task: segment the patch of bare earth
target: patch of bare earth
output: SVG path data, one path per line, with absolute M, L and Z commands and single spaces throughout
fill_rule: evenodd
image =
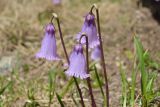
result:
M 70 40 L 75 34 L 79 32 L 83 23 L 83 16 L 87 13 L 89 8 L 92 4 L 87 1 L 83 1 L 84 3 L 81 2 L 81 0 L 73 1 L 69 1 L 65 0 L 61 6 L 53 6 L 49 0 L 31 0 L 32 1 L 24 0 L 1 0 L 0 4 L 4 3 L 4 6 L 0 7 L 3 8 L 0 12 L 0 57 L 13 56 L 18 56 L 21 63 L 19 68 L 21 72 L 19 72 L 22 80 L 27 84 L 23 87 L 29 87 L 34 79 L 45 84 L 46 84 L 48 80 L 48 70 L 54 65 L 56 66 L 62 63 L 51 63 L 35 59 L 34 55 L 40 47 L 40 42 L 42 38 L 43 34 L 43 28 L 45 24 L 49 21 L 50 15 L 47 13 L 55 12 L 59 14 L 61 20 L 63 32 L 65 36 L 65 42 L 69 44 L 67 44 L 67 50 L 69 53 L 74 42 Z M 101 2 L 97 2 L 100 9 L 101 28 L 102 28 L 103 39 L 105 54 L 106 66 L 108 74 L 111 107 L 120 107 L 121 87 L 121 80 L 119 71 L 119 67 L 118 67 L 116 62 L 123 61 L 126 66 L 126 71 L 129 77 L 131 75 L 131 71 L 132 61 L 128 57 L 126 53 L 129 51 L 132 53 L 134 51 L 133 36 L 135 32 L 141 39 L 145 48 L 151 53 L 151 57 L 156 60 L 160 62 L 160 27 L 157 22 L 153 19 L 149 10 L 145 8 L 140 7 L 140 8 L 137 7 L 135 2 L 131 0 L 125 0 L 121 2 L 113 3 L 106 0 L 102 0 Z M 22 106 L 24 103 L 26 98 L 23 93 L 22 95 L 12 102 L 13 106 L 18 107 Z M 37 92 L 36 97 L 40 99 L 47 99 L 45 95 L 47 92 L 42 92 L 41 85 Z M 58 41 L 58 48 L 60 55 L 65 56 L 61 49 L 60 41 Z M 22 71 L 24 71 L 24 65 L 29 66 L 29 71 L 27 74 Z M 68 82 L 60 79 L 59 83 L 62 85 Z M 67 100 L 68 96 L 65 96 L 64 100 L 70 102 Z M 72 101 L 70 106 L 75 104 Z M 26 82 L 30 80 L 30 83 Z M 160 85 L 158 82 L 157 86 Z M 57 104 L 57 101 L 54 102 Z M 27 92 L 27 90 L 24 91 Z

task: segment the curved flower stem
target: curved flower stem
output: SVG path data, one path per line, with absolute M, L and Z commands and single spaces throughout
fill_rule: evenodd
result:
M 58 26 L 59 33 L 61 41 L 65 54 L 68 64 L 70 63 L 69 60 L 69 59 L 66 49 L 63 38 L 61 29 L 59 20 L 58 16 L 54 13 L 53 14 L 53 18 L 55 18 L 57 22 Z M 52 21 L 52 20 L 51 19 L 51 21 Z
M 82 34 L 79 40 L 79 43 L 81 43 L 82 36 L 83 37 L 85 37 L 86 41 L 86 56 L 87 68 L 87 72 L 89 75 L 89 63 L 88 50 L 88 38 L 86 34 Z M 92 90 L 91 81 L 90 77 L 87 78 L 87 82 L 89 89 L 89 91 L 91 98 L 92 103 L 92 107 L 96 107 L 96 105 L 93 94 Z
M 94 7 L 95 9 L 95 4 L 93 4 L 90 10 L 91 15 L 92 14 Z
M 60 36 L 61 41 L 65 54 L 68 64 L 68 66 L 70 62 L 69 59 L 66 49 L 63 38 L 61 29 L 59 19 L 57 15 L 58 14 L 53 13 L 53 18 L 52 16 L 51 22 L 52 24 L 52 20 L 55 18 L 57 22 L 58 26 L 58 28 Z M 86 107 L 85 106 L 83 99 L 82 93 L 77 80 L 74 76 L 73 79 L 74 77 L 74 81 L 75 83 L 80 96 L 82 107 Z
M 90 14 L 91 13 L 92 15 L 93 12 L 92 11 L 94 7 L 96 10 L 97 24 L 99 37 L 101 52 L 101 58 L 103 70 L 105 79 L 105 85 L 106 93 L 106 97 L 107 107 L 109 107 L 109 91 L 108 84 L 107 73 L 105 64 L 105 60 L 104 55 L 103 46 L 101 34 L 100 24 L 99 15 L 99 11 L 96 5 L 94 4 L 91 8 Z

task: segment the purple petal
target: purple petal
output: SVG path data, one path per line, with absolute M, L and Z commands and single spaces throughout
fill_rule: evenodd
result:
M 80 33 L 78 35 L 77 33 L 76 39 L 79 40 L 82 34 L 82 33 L 86 33 L 87 37 L 88 35 L 89 48 L 93 48 L 100 44 L 99 41 L 99 39 L 97 35 L 97 29 L 95 23 L 95 19 L 94 15 L 90 14 L 89 14 L 87 15 L 86 15 L 84 24 L 83 25 Z M 81 40 L 81 43 L 84 44 L 86 43 L 85 37 L 84 36 Z
M 61 4 L 61 0 L 52 0 L 53 4 L 57 5 Z
M 96 61 L 100 60 L 101 58 L 101 50 L 99 45 L 96 47 L 95 47 L 91 54 L 91 59 L 95 60 Z
M 36 58 L 44 58 L 44 59 L 52 61 L 53 60 L 60 60 L 59 56 L 57 54 L 57 49 L 55 35 L 54 36 L 55 32 L 54 34 L 55 30 L 54 32 L 54 26 L 50 24 L 49 23 L 47 27 L 46 25 L 46 32 L 41 44 L 41 48 L 39 52 L 36 54 Z
M 80 45 L 76 45 L 73 50 L 70 56 L 70 64 L 68 69 L 65 73 L 69 76 L 73 76 L 78 78 L 85 79 L 90 76 L 89 75 L 88 73 L 87 75 L 86 61 L 84 56 L 83 51 L 82 45 L 78 44 Z

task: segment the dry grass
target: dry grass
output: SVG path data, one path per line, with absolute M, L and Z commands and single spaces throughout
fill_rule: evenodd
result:
M 40 46 L 40 42 L 43 36 L 43 29 L 45 24 L 49 22 L 51 15 L 50 13 L 55 12 L 59 15 L 61 21 L 63 33 L 65 37 L 65 41 L 67 44 L 67 50 L 69 53 L 74 42 L 75 41 L 70 40 L 74 35 L 80 31 L 83 21 L 83 16 L 88 12 L 91 5 L 95 2 L 100 7 L 101 23 L 105 52 L 107 66 L 109 77 L 109 82 L 111 102 L 112 107 L 118 107 L 120 104 L 121 89 L 117 89 L 117 87 L 120 87 L 120 81 L 119 69 L 116 65 L 116 61 L 123 61 L 129 65 L 131 63 L 126 53 L 128 52 L 132 52 L 133 48 L 133 44 L 132 39 L 133 32 L 137 32 L 140 36 L 146 49 L 150 51 L 153 58 L 159 61 L 160 59 L 160 50 L 159 46 L 160 40 L 160 28 L 156 22 L 152 19 L 151 15 L 147 9 L 137 8 L 134 1 L 130 0 L 114 0 L 114 2 L 105 0 L 98 1 L 94 0 L 63 0 L 62 5 L 58 6 L 54 6 L 51 2 L 51 0 L 0 0 L 0 59 L 0 64 L 3 63 L 3 58 L 6 57 L 11 59 L 11 64 L 8 66 L 18 70 L 14 75 L 10 72 L 5 72 L 11 69 L 0 70 L 6 74 L 1 76 L 1 85 L 13 78 L 14 84 L 12 92 L 7 91 L 3 97 L 5 107 L 22 107 L 27 99 L 27 90 L 32 87 L 36 90 L 35 98 L 44 106 L 48 98 L 46 88 L 48 81 L 48 71 L 54 66 L 60 65 L 65 61 L 59 62 L 47 62 L 40 60 L 35 59 L 34 55 L 38 50 Z M 61 74 L 57 77 L 59 80 L 59 84 L 58 86 L 60 90 L 66 82 L 67 84 L 66 78 L 62 78 Z M 75 104 L 67 98 L 71 94 L 66 94 L 63 100 L 71 107 Z M 58 47 L 59 54 L 64 55 L 61 49 L 60 41 L 58 41 Z M 54 107 L 58 104 L 56 100 L 54 100 Z M 87 105 L 90 102 L 86 99 Z M 75 89 L 75 87 L 72 87 L 71 91 Z M 13 59 L 18 61 L 12 61 Z M 129 69 L 129 66 L 126 67 Z M 14 63 L 12 66 L 12 62 Z

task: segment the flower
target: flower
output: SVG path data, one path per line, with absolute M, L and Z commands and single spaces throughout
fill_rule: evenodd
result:
M 100 45 L 99 45 L 95 47 L 91 54 L 91 59 L 95 60 L 96 61 L 100 60 L 101 56 L 101 50 Z
M 61 4 L 61 0 L 52 0 L 53 4 L 57 5 Z
M 69 76 L 73 76 L 78 78 L 85 79 L 90 76 L 89 75 L 88 73 L 87 75 L 87 69 L 86 62 L 83 52 L 83 48 L 82 44 L 77 44 L 79 45 L 76 45 L 71 53 L 69 60 L 70 60 L 69 68 L 68 69 L 65 73 Z
M 99 41 L 97 34 L 97 30 L 95 22 L 95 18 L 94 14 L 89 13 L 85 16 L 85 20 L 81 30 L 81 32 L 79 32 L 79 33 L 76 37 L 77 40 L 79 40 L 82 34 L 83 33 L 84 33 L 88 36 L 89 48 L 93 48 L 100 44 Z M 83 37 L 81 41 L 82 44 L 85 44 L 86 42 L 85 37 Z
M 59 56 L 58 56 L 56 51 L 57 51 L 56 41 L 55 36 L 55 28 L 53 24 L 51 23 L 50 23 L 46 26 L 45 31 L 45 35 L 43 39 L 41 44 L 41 48 L 39 52 L 36 54 L 36 58 L 43 58 L 47 60 L 52 60 L 50 61 L 54 60 L 58 60 L 60 59 Z

